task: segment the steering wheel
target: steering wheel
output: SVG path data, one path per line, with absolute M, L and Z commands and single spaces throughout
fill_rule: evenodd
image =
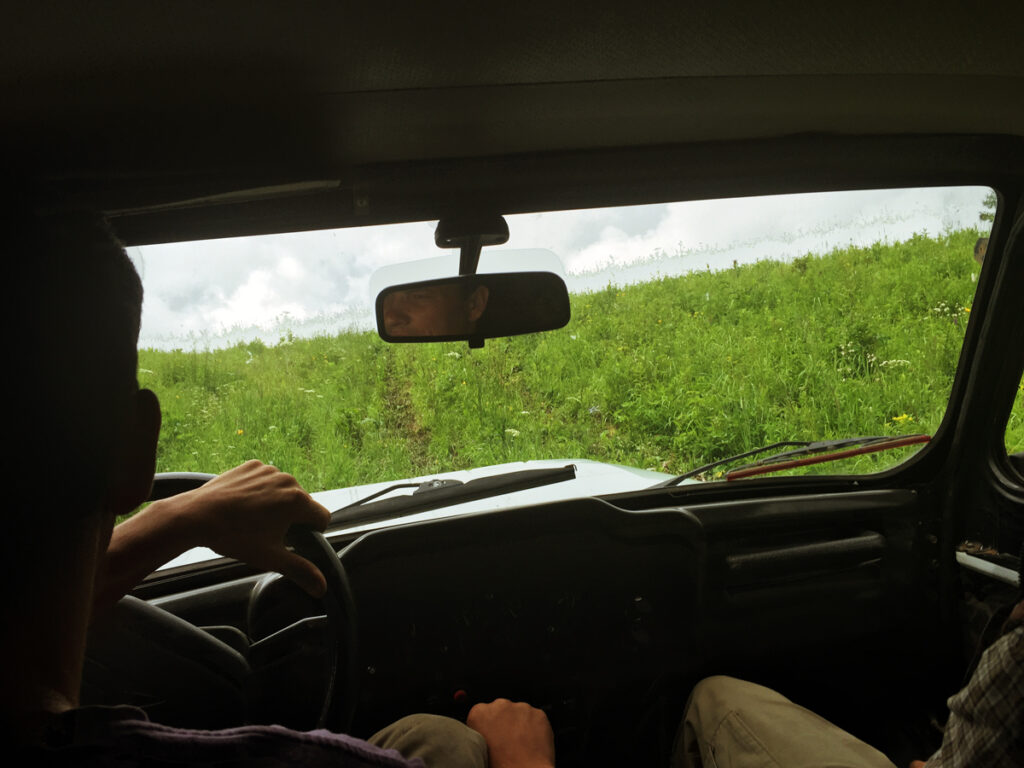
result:
M 324 700 L 317 726 L 340 733 L 349 733 L 353 721 L 358 692 L 359 670 L 357 641 L 358 637 L 355 602 L 341 558 L 343 552 L 337 554 L 321 532 L 305 526 L 292 526 L 287 535 L 287 541 L 297 553 L 313 562 L 324 575 L 327 583 L 327 590 L 323 599 L 328 623 L 328 647 L 334 647 L 334 653 L 329 654 L 330 661 Z M 338 676 L 342 675 L 342 684 L 338 684 Z
M 117 654 L 118 666 L 127 669 L 128 676 L 141 677 L 140 668 L 147 663 L 141 659 L 124 662 L 123 648 L 150 645 L 157 648 L 156 657 L 168 661 L 168 650 L 190 657 L 202 671 L 201 681 L 224 688 L 225 680 L 232 681 L 228 688 L 237 691 L 248 672 L 248 664 L 235 649 L 195 626 L 163 610 L 135 598 L 125 597 L 118 606 L 119 621 L 109 623 L 114 626 L 90 639 L 90 647 L 95 646 L 99 656 L 108 659 Z M 304 526 L 292 526 L 285 541 L 299 554 L 313 562 L 325 576 L 328 590 L 322 600 L 327 618 L 329 661 L 323 700 L 316 727 L 346 734 L 350 730 L 357 700 L 359 675 L 355 600 L 340 556 L 320 532 Z M 161 473 L 156 475 L 149 501 L 154 501 L 199 487 L 217 475 L 203 473 Z M 166 677 L 173 677 L 180 673 L 168 663 Z

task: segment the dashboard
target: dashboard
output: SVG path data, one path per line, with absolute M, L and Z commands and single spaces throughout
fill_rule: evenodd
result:
M 681 510 L 662 514 L 626 513 L 594 498 L 502 515 L 467 518 L 435 530 L 410 527 L 360 541 L 346 556 L 359 609 L 361 656 L 367 668 L 361 687 L 361 710 L 384 710 L 385 719 L 415 702 L 458 711 L 461 705 L 501 697 L 528 700 L 547 707 L 568 707 L 677 670 L 692 650 L 700 556 L 699 525 Z M 398 701 L 394 691 L 406 691 Z
M 365 533 L 340 550 L 355 602 L 355 648 L 344 646 L 346 633 L 331 633 L 321 604 L 278 575 L 258 574 L 153 598 L 153 602 L 235 648 L 250 666 L 243 684 L 244 720 L 312 729 L 325 699 L 331 659 L 355 653 L 357 674 L 334 686 L 357 701 L 351 734 L 366 737 L 410 712 L 429 712 L 463 719 L 473 703 L 499 698 L 528 701 L 549 713 L 561 764 L 665 763 L 688 691 L 705 674 L 732 674 L 798 693 L 817 707 L 858 701 L 904 677 L 907 685 L 926 686 L 941 662 L 938 649 L 905 642 L 936 621 L 936 598 L 918 574 L 931 561 L 932 532 L 915 491 L 861 490 L 851 492 L 737 499 L 672 506 L 672 497 L 587 498 L 393 526 Z M 198 679 L 178 709 L 186 722 L 224 710 L 208 693 L 223 675 L 216 660 L 207 679 Z M 166 652 L 159 662 L 169 683 L 183 677 Z M 160 641 L 132 639 L 133 652 L 154 657 L 145 647 Z M 196 654 L 190 650 L 179 662 L 193 669 Z M 153 717 L 173 723 L 173 712 Z
M 693 665 L 702 555 L 701 528 L 696 518 L 681 509 L 629 513 L 598 499 L 581 500 L 385 529 L 365 535 L 342 553 L 356 600 L 359 666 L 357 719 L 352 732 L 365 736 L 411 712 L 430 712 L 463 718 L 474 703 L 501 697 L 530 702 L 545 709 L 556 726 L 561 754 L 592 750 L 595 736 L 614 733 L 620 739 L 622 723 L 634 723 L 636 711 L 663 706 L 662 688 Z M 281 578 L 254 592 L 249 612 L 251 633 L 255 639 L 301 621 L 311 602 Z M 600 725 L 605 721 L 621 723 L 610 732 Z M 292 712 L 303 703 L 292 700 L 283 706 Z M 635 715 L 623 720 L 624 706 Z

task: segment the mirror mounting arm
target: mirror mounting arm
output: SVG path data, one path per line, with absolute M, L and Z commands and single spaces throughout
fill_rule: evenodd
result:
M 483 245 L 482 238 L 477 237 L 473 242 L 463 244 L 460 249 L 460 254 L 459 275 L 472 275 L 476 273 Z
M 503 244 L 508 241 L 509 235 L 507 223 L 502 216 L 493 214 L 465 213 L 443 217 L 439 220 L 435 232 L 435 244 L 440 248 L 460 248 L 459 275 L 476 275 L 482 247 Z

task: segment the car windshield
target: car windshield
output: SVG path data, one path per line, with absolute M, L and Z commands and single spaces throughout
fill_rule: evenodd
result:
M 850 437 L 933 434 L 944 417 L 997 201 L 991 189 L 972 187 L 836 192 L 704 201 L 507 216 L 510 242 L 483 252 L 514 270 L 524 249 L 548 249 L 560 259 L 571 296 L 571 321 L 559 331 L 489 340 L 478 350 L 464 343 L 386 344 L 375 331 L 370 276 L 378 267 L 451 253 L 434 247 L 432 222 L 130 248 L 145 287 L 139 383 L 158 392 L 164 411 L 158 470 L 219 472 L 255 456 L 293 474 L 312 492 L 537 460 L 594 461 L 641 469 L 628 489 L 646 487 L 717 460 L 782 441 L 824 441 Z M 785 473 L 861 474 L 879 471 L 904 461 L 926 444 L 917 442 L 836 461 L 787 467 Z M 693 477 L 693 481 L 726 481 L 729 467 L 714 467 Z M 587 491 L 607 493 L 619 487 L 611 480 Z

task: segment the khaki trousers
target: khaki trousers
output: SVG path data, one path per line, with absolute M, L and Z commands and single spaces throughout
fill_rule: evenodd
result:
M 894 764 L 880 752 L 807 709 L 795 704 L 771 689 L 729 677 L 717 676 L 704 679 L 693 690 L 676 740 L 672 762 L 673 768 L 895 768 Z
M 386 727 L 368 739 L 369 743 L 385 749 L 395 749 L 405 758 L 421 758 L 427 768 L 488 768 L 488 754 L 486 742 L 480 734 L 459 721 L 443 716 L 424 714 L 415 714 L 403 718 Z

